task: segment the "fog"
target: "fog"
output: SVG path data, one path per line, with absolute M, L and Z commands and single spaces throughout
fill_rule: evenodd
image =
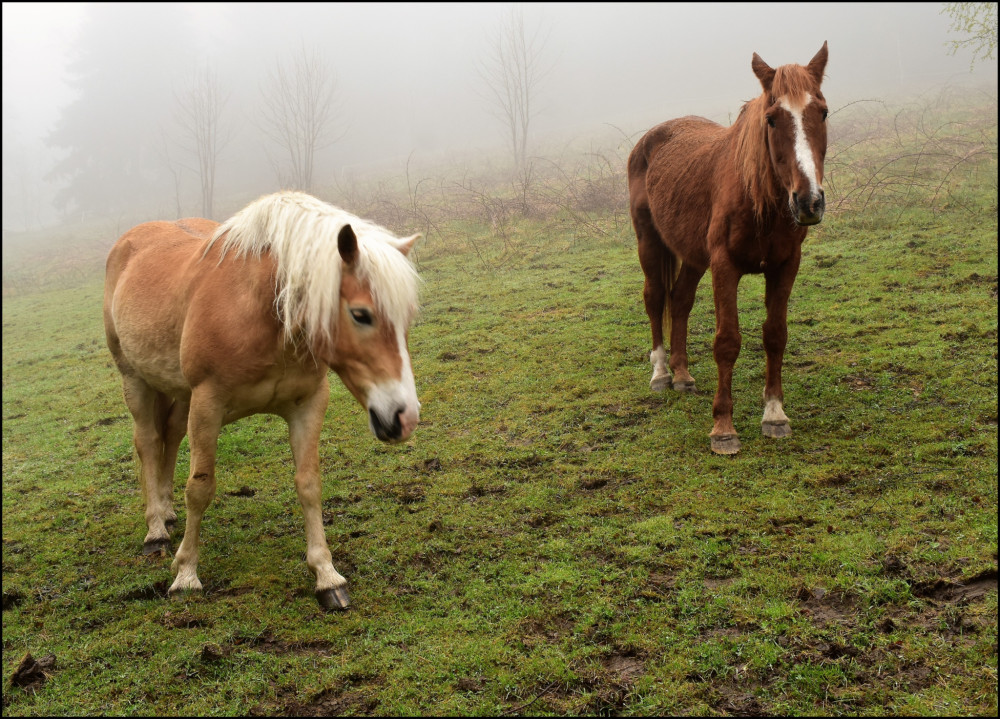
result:
M 505 130 L 491 111 L 481 71 L 492 36 L 512 8 L 507 4 L 201 4 L 141 5 L 3 3 L 3 234 L 117 213 L 200 214 L 199 178 L 178 134 L 176 100 L 198 69 L 211 66 L 226 97 L 222 123 L 229 139 L 219 155 L 215 197 L 250 197 L 279 188 L 284 182 L 280 153 L 260 131 L 261 85 L 277 63 L 304 49 L 317 52 L 336 77 L 336 141 L 317 155 L 315 185 L 401 167 L 409 160 L 428 164 L 505 155 Z M 633 139 L 654 123 L 691 113 L 729 124 L 742 103 L 760 92 L 749 62 L 756 51 L 771 65 L 807 62 L 827 40 L 830 53 L 824 92 L 832 110 L 862 98 L 892 100 L 951 83 L 996 84 L 996 61 L 979 61 L 970 73 L 970 53 L 948 54 L 949 22 L 938 4 L 556 4 L 519 5 L 529 34 L 536 32 L 544 74 L 536 90 L 537 110 L 529 139 L 529 154 L 612 136 Z

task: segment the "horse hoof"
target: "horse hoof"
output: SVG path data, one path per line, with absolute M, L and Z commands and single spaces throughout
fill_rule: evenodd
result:
M 725 455 L 735 455 L 740 449 L 740 443 L 736 434 L 726 435 L 711 436 L 711 448 L 714 453 Z
M 339 587 L 316 591 L 316 596 L 320 605 L 327 611 L 344 610 L 348 608 L 350 604 L 350 599 L 346 585 Z
M 168 556 L 170 553 L 170 538 L 146 541 L 143 546 L 142 553 L 145 556 L 157 554 L 164 556 Z
M 790 436 L 792 434 L 788 421 L 774 423 L 768 422 L 762 422 L 762 434 L 767 437 L 774 438 L 782 438 Z
M 684 381 L 675 381 L 672 386 L 675 391 L 683 393 L 696 393 L 695 380 L 686 380 Z
M 203 591 L 203 587 L 197 579 L 192 583 L 181 587 L 176 580 L 168 590 L 168 598 L 175 600 L 182 600 L 192 596 L 202 595 Z
M 650 382 L 650 389 L 655 392 L 661 392 L 667 387 L 671 380 L 669 373 L 664 375 L 658 375 L 653 377 Z

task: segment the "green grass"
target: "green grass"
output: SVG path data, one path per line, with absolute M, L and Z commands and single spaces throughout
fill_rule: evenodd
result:
M 200 573 L 205 595 L 168 601 L 169 558 L 139 556 L 145 529 L 131 446 L 131 424 L 102 334 L 100 283 L 5 299 L 3 306 L 3 715 L 104 714 L 757 714 L 992 715 L 997 707 L 997 238 L 995 189 L 971 184 L 953 189 L 964 201 L 831 214 L 810 233 L 791 305 L 784 385 L 794 436 L 778 441 L 762 438 L 762 278 L 746 276 L 739 287 L 743 348 L 734 374 L 735 422 L 744 447 L 736 458 L 711 455 L 708 437 L 715 380 L 711 286 L 704 281 L 693 309 L 689 349 L 699 394 L 650 393 L 649 338 L 633 236 L 613 218 L 592 216 L 606 231 L 592 234 L 577 221 L 517 220 L 500 245 L 488 226 L 467 223 L 430 236 L 419 252 L 425 306 L 409 340 L 422 407 L 422 425 L 404 446 L 383 446 L 369 434 L 364 412 L 336 380 L 321 445 L 326 531 L 336 568 L 349 579 L 354 606 L 346 613 L 324 614 L 314 601 L 285 425 L 276 417 L 252 417 L 225 428 L 219 442 L 219 491 L 203 522 Z M 29 690 L 11 686 L 10 676 L 27 652 L 57 657 L 47 681 Z M 186 440 L 178 467 L 179 540 L 185 517 L 181 487 L 188 468 Z

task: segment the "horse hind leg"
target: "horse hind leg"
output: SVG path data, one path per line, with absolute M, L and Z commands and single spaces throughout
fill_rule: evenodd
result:
M 673 271 L 672 285 L 668 305 L 670 316 L 670 351 L 669 364 L 673 377 L 672 384 L 674 391 L 695 393 L 696 389 L 695 381 L 688 369 L 688 359 L 686 347 L 689 315 L 693 306 L 697 287 L 705 271 L 699 271 L 686 264 L 678 263 L 680 267 Z
M 672 261 L 672 255 L 664 245 L 650 218 L 648 210 L 639 210 L 634 215 L 633 220 L 637 235 L 639 259 L 645 278 L 643 293 L 644 304 L 651 328 L 652 348 L 649 357 L 653 370 L 650 386 L 651 390 L 658 392 L 666 388 L 671 382 L 663 336 L 664 318 L 669 319 L 669 292 L 666 267 Z
M 123 378 L 123 388 L 126 403 L 133 418 L 133 440 L 140 464 L 140 483 L 144 501 L 147 532 L 143 545 L 143 554 L 147 555 L 170 550 L 170 539 L 165 524 L 168 513 L 163 501 L 163 493 L 160 487 L 161 463 L 164 452 L 164 440 L 161 420 L 163 397 L 143 380 L 132 374 L 126 374 Z
M 187 402 L 175 401 L 169 405 L 162 419 L 164 445 L 163 452 L 159 466 L 158 487 L 160 494 L 161 506 L 164 510 L 164 520 L 167 530 L 171 532 L 176 523 L 177 516 L 173 508 L 175 469 L 179 446 L 187 431 L 188 406 Z

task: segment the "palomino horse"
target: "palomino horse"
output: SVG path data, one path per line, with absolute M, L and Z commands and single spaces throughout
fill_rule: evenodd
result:
M 200 522 L 215 493 L 215 454 L 221 426 L 256 413 L 273 413 L 287 421 L 295 469 L 295 482 L 305 521 L 308 565 L 316 578 L 316 596 L 325 609 L 346 608 L 350 602 L 345 579 L 335 570 L 323 530 L 318 445 L 329 396 L 328 369 L 333 369 L 368 413 L 371 431 L 382 441 L 405 441 L 419 421 L 419 406 L 407 346 L 408 328 L 417 308 L 418 277 L 407 256 L 419 235 L 399 240 L 388 231 L 300 192 L 281 192 L 258 199 L 221 225 L 204 219 L 144 223 L 120 237 L 108 258 L 103 313 L 108 345 L 123 378 L 125 400 L 134 420 L 134 443 L 139 456 L 147 526 L 144 553 L 170 548 L 168 526 L 177 519 L 172 506 L 174 471 L 180 440 L 188 433 L 192 458 L 185 493 L 188 523 L 172 566 L 176 576 L 169 593 L 202 590 L 197 574 Z
M 764 272 L 767 318 L 763 326 L 766 368 L 762 430 L 767 437 L 785 437 L 792 434 L 783 407 L 781 369 L 787 338 L 787 304 L 800 262 L 801 246 L 809 226 L 821 222 L 824 210 L 823 167 L 827 144 L 826 129 L 827 106 L 820 88 L 828 55 L 826 42 L 807 66 L 787 65 L 772 69 L 755 52 L 751 64 L 764 92 L 744 105 L 737 119 L 728 129 L 701 117 L 688 116 L 663 123 L 647 132 L 632 150 L 628 162 L 630 206 L 645 281 L 644 300 L 652 331 L 652 390 L 661 391 L 669 382 L 676 391 L 694 391 L 694 378 L 689 374 L 686 348 L 688 319 L 700 278 L 710 268 L 714 293 L 716 331 L 713 349 L 718 371 L 718 385 L 713 405 L 714 425 L 710 435 L 713 452 L 734 455 L 741 447 L 733 424 L 732 373 L 741 345 L 737 306 L 737 285 L 743 274 Z M 663 342 L 664 321 L 670 338 L 669 372 Z

